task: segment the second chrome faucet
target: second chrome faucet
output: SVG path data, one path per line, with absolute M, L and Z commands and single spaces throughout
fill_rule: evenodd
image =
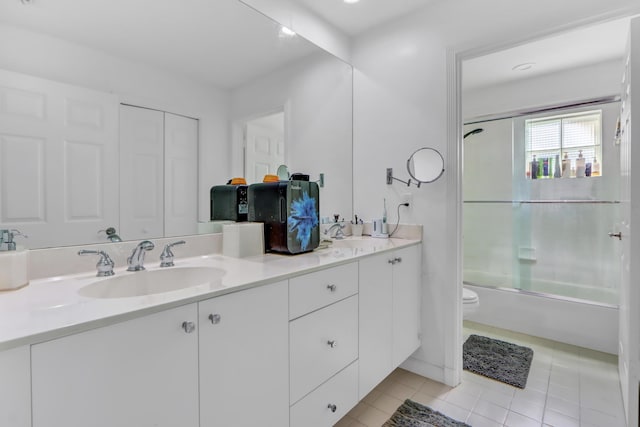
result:
M 146 252 L 154 249 L 155 245 L 150 241 L 146 240 L 141 242 L 136 246 L 131 255 L 127 260 L 128 266 L 127 271 L 140 271 L 145 270 L 144 265 L 144 258 Z

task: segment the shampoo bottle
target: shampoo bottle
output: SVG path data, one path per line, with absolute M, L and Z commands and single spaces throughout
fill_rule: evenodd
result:
M 592 166 L 592 170 L 591 175 L 594 176 L 600 176 L 600 164 L 597 160 L 597 158 L 594 158 Z

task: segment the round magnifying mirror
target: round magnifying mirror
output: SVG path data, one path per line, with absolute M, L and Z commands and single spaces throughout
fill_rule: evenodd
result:
M 277 175 L 279 180 L 284 181 L 289 180 L 289 174 L 288 167 L 285 165 L 280 165 L 277 169 Z
M 444 159 L 440 152 L 432 148 L 424 147 L 414 152 L 407 161 L 407 166 L 408 172 L 412 178 L 420 183 L 430 183 L 440 178 L 444 172 Z

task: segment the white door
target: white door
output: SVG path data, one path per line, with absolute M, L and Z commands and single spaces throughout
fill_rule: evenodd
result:
M 621 198 L 619 231 L 622 237 L 620 242 L 622 246 L 621 256 L 622 268 L 620 288 L 619 357 L 619 372 L 627 422 L 630 427 L 638 426 L 638 408 L 639 396 L 638 392 L 640 373 L 640 301 L 640 271 L 637 260 L 640 253 L 640 233 L 632 232 L 632 221 L 637 221 L 640 225 L 640 179 L 634 177 L 633 173 L 640 175 L 640 138 L 632 133 L 632 123 L 640 127 L 640 19 L 636 18 L 631 23 L 622 89 L 621 110 L 620 120 L 621 124 L 620 144 L 621 162 Z
M 140 318 L 80 333 L 38 344 L 32 346 L 32 371 L 33 427 L 68 427 L 75 426 L 108 427 L 136 427 L 145 426 L 168 427 L 198 427 L 198 331 L 188 332 L 182 328 L 183 322 L 197 322 L 197 304 L 190 304 Z
M 117 132 L 118 126 L 117 99 L 113 95 L 11 72 L 0 69 L 0 228 L 17 228 L 30 236 L 25 245 L 32 248 L 79 244 L 106 241 L 106 235 L 98 231 L 118 224 L 118 153 Z
M 391 256 L 386 254 L 362 258 L 359 263 L 359 399 L 363 398 L 388 375 L 392 368 L 392 357 L 391 344 L 393 340 L 393 315 L 392 311 L 393 289 L 393 273 L 391 265 L 387 262 Z
M 284 113 L 280 113 L 275 115 L 252 121 L 246 124 L 245 133 L 245 148 L 246 152 L 245 177 L 248 183 L 262 182 L 265 174 L 275 174 L 279 165 L 285 164 L 284 145 Z
M 289 419 L 288 282 L 284 281 L 199 302 L 200 427 L 231 426 L 288 426 Z
M 198 120 L 165 112 L 164 145 L 164 233 L 165 237 L 195 234 L 197 233 L 198 155 Z
M 121 105 L 120 110 L 120 225 L 119 236 L 125 240 L 136 240 L 162 237 L 164 233 L 164 112 L 143 108 Z
M 421 277 L 421 246 L 413 246 L 399 250 L 394 253 L 393 278 L 393 326 L 392 357 L 393 367 L 398 366 L 406 360 L 420 345 L 420 319 L 421 291 L 420 287 Z

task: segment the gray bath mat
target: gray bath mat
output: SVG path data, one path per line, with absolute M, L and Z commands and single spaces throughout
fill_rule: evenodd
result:
M 463 346 L 463 369 L 521 388 L 525 388 L 533 355 L 533 349 L 490 338 L 471 334 Z
M 428 407 L 407 399 L 396 411 L 392 416 L 382 427 L 470 427 L 469 425 L 451 418 L 439 412 L 433 410 Z

